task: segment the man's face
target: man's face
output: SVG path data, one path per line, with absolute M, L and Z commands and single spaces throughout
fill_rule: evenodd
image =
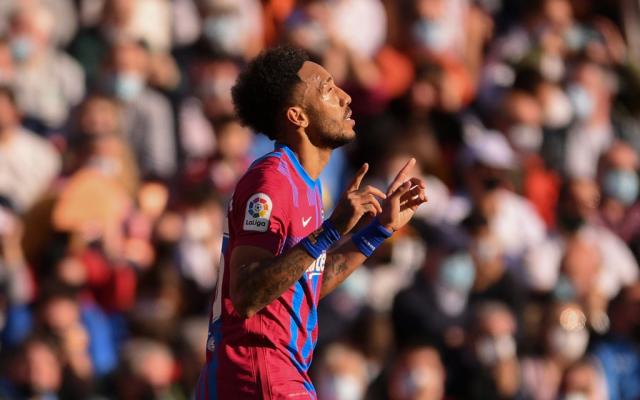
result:
M 297 73 L 303 83 L 300 90 L 302 107 L 309 120 L 309 124 L 306 130 L 312 143 L 319 147 L 337 148 L 354 140 L 355 136 L 354 126 L 355 122 L 351 117 L 351 110 L 349 106 L 351 100 L 350 96 L 336 85 L 331 75 L 321 66 L 315 63 L 306 61 Z

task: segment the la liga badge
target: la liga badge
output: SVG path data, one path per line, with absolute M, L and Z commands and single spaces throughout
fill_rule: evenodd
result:
M 249 198 L 246 209 L 243 227 L 244 230 L 249 231 L 267 232 L 270 217 L 273 207 L 272 201 L 268 195 L 264 193 L 256 193 Z

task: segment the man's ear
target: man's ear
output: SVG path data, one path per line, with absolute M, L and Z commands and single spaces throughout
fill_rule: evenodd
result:
M 288 120 L 297 127 L 301 127 L 305 128 L 308 126 L 309 122 L 308 118 L 306 114 L 302 108 L 298 106 L 292 106 L 287 109 L 286 114 Z

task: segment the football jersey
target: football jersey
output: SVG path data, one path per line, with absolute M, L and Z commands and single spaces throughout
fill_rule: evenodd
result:
M 285 252 L 319 227 L 323 221 L 322 196 L 319 180 L 312 180 L 293 153 L 287 146 L 277 145 L 275 151 L 257 160 L 240 180 L 229 204 L 223 242 L 223 256 L 212 305 L 207 346 L 207 361 L 201 373 L 196 390 L 197 399 L 316 399 L 316 393 L 309 377 L 308 372 L 317 338 L 317 305 L 319 300 L 326 253 L 313 261 L 295 283 L 279 297 L 250 318 L 244 319 L 237 314 L 230 299 L 229 289 L 230 273 L 228 267 L 232 253 L 237 246 L 257 246 L 268 250 L 275 255 Z

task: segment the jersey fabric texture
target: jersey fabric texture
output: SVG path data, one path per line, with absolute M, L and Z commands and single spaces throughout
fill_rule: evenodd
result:
M 255 161 L 238 183 L 229 205 L 223 243 L 223 256 L 213 297 L 206 354 L 207 361 L 201 372 L 195 394 L 198 399 L 316 399 L 317 395 L 309 377 L 308 372 L 317 338 L 317 305 L 319 300 L 326 253 L 311 263 L 299 279 L 277 299 L 250 318 L 244 320 L 235 311 L 229 295 L 230 273 L 228 267 L 232 253 L 237 246 L 257 246 L 268 250 L 276 256 L 285 252 L 319 227 L 323 223 L 322 194 L 319 180 L 312 180 L 287 146 L 277 145 L 274 151 Z

